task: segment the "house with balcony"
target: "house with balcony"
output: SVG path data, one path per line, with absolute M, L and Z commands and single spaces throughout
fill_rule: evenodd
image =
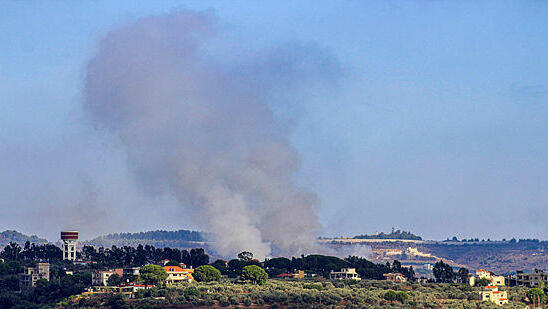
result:
M 330 272 L 330 279 L 333 280 L 361 280 L 360 276 L 356 272 L 355 268 L 342 268 L 341 271 L 337 272 L 333 271 Z

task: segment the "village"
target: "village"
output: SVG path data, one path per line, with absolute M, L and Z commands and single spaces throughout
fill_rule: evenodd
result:
M 70 276 L 87 273 L 92 274 L 89 283 L 82 286 L 82 290 L 70 296 L 71 300 L 104 295 L 121 295 L 128 300 L 143 297 L 147 290 L 161 288 L 174 288 L 191 285 L 196 282 L 227 280 L 231 282 L 266 281 L 299 282 L 359 282 L 363 280 L 378 280 L 402 286 L 409 284 L 429 286 L 440 284 L 456 284 L 463 286 L 474 287 L 476 301 L 487 302 L 501 306 L 509 304 L 508 291 L 515 287 L 529 289 L 528 295 L 537 295 L 537 300 L 532 296 L 526 299 L 532 305 L 541 305 L 545 296 L 542 292 L 548 279 L 548 272 L 538 269 L 533 272 L 518 271 L 507 275 L 497 275 L 488 270 L 480 269 L 470 272 L 461 265 L 452 265 L 412 248 L 405 250 L 406 256 L 424 258 L 431 263 L 420 272 L 415 273 L 413 266 L 404 266 L 396 258 L 386 264 L 374 264 L 364 259 L 353 257 L 344 260 L 327 256 L 309 256 L 299 260 L 283 258 L 273 258 L 260 261 L 253 259 L 253 253 L 243 252 L 235 259 L 229 261 L 219 260 L 209 264 L 209 259 L 203 250 L 191 251 L 195 256 L 188 260 L 192 265 L 180 261 L 180 252 L 172 249 L 150 249 L 160 258 L 165 251 L 174 258 L 164 258 L 153 262 L 149 261 L 137 266 L 134 260 L 124 265 L 122 261 L 117 267 L 109 267 L 95 259 L 86 259 L 86 254 L 78 249 L 78 231 L 64 231 L 60 233 L 62 260 L 52 265 L 46 258 L 24 262 L 35 266 L 23 268 L 23 272 L 18 274 L 18 291 L 29 293 L 39 286 L 51 281 L 59 281 Z M 401 256 L 401 252 L 386 250 L 377 252 L 387 261 L 386 257 Z M 242 275 L 248 268 L 252 268 L 250 278 Z M 114 249 L 99 248 L 97 252 L 114 251 Z M 11 262 L 3 257 L 0 263 L 7 265 Z M 95 252 L 93 247 L 85 247 L 85 252 Z M 475 296 L 468 296 L 473 302 Z

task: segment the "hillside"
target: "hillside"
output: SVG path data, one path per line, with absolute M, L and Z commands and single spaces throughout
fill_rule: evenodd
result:
M 40 238 L 35 235 L 30 236 L 26 235 L 14 230 L 7 230 L 5 231 L 0 233 L 0 247 L 2 247 L 6 245 L 11 242 L 15 242 L 20 244 L 24 244 L 27 240 L 28 241 L 32 243 L 47 243 L 47 239 Z
M 161 248 L 163 247 L 182 248 L 194 248 L 198 244 L 202 244 L 206 242 L 207 237 L 207 233 L 187 230 L 168 231 L 162 230 L 158 230 L 154 231 L 150 231 L 134 233 L 117 233 L 100 236 L 89 241 L 83 242 L 84 244 L 107 247 L 116 246 L 136 246 L 140 244 L 146 245 L 150 245 Z

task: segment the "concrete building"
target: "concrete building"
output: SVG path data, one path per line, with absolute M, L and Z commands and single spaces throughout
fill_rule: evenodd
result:
M 92 285 L 95 286 L 107 286 L 108 284 L 108 280 L 112 275 L 116 274 L 116 272 L 112 270 L 107 270 L 109 271 L 96 271 L 92 273 Z
M 62 247 L 63 255 L 63 260 L 67 260 L 74 261 L 76 260 L 76 248 L 78 240 L 78 231 L 62 231 L 61 234 Z
M 335 280 L 361 280 L 360 276 L 356 272 L 355 268 L 342 268 L 341 271 L 337 272 L 333 271 L 330 272 L 330 279 Z
M 483 269 L 480 269 L 476 271 L 475 276 L 470 276 L 469 279 L 469 284 L 473 287 L 478 279 L 482 279 L 484 278 L 489 280 L 490 284 L 490 285 L 497 286 L 505 286 L 506 282 L 504 276 L 497 276 L 490 273 L 490 272 Z
M 537 269 L 532 273 L 525 273 L 521 271 L 518 271 L 515 276 L 515 285 L 521 286 L 532 287 L 538 287 L 544 280 L 544 282 L 548 282 L 548 272 L 546 272 L 542 270 Z
M 503 305 L 508 303 L 507 291 L 499 291 L 497 286 L 486 286 L 483 291 L 480 292 L 481 301 L 489 301 L 494 303 L 498 305 Z
M 139 276 L 140 272 L 140 267 L 128 267 L 123 269 L 123 276 L 131 275 L 135 276 Z
M 191 282 L 194 280 L 192 275 L 194 271 L 194 269 L 190 268 L 182 268 L 178 266 L 163 266 L 164 270 L 168 273 L 168 277 L 166 279 L 166 284 L 175 284 L 181 282 Z
M 25 269 L 24 273 L 19 275 L 20 287 L 22 289 L 24 289 L 36 286 L 36 282 L 41 279 L 50 280 L 50 263 L 38 263 L 36 267 L 30 267 Z
M 385 277 L 385 280 L 396 282 L 406 282 L 407 280 L 407 279 L 403 274 L 399 273 L 386 273 L 382 275 Z

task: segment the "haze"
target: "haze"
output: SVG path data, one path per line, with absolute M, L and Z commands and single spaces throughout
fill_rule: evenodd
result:
M 290 3 L 275 1 L 152 1 L 6 2 L 0 3 L 0 230 L 12 229 L 57 240 L 60 229 L 79 228 L 85 239 L 112 232 L 144 231 L 154 229 L 203 229 L 208 226 L 199 223 L 170 191 L 136 178 L 131 153 L 117 135 L 101 129 L 85 110 L 85 81 L 89 62 L 100 52 L 100 41 L 112 32 L 150 16 L 168 16 L 183 11 L 211 15 L 216 21 L 219 35 L 205 46 L 204 53 L 219 61 L 214 68 L 225 68 L 267 103 L 277 124 L 299 157 L 299 166 L 290 172 L 294 187 L 316 194 L 318 203 L 313 203 L 321 226 L 317 235 L 334 236 L 388 231 L 393 227 L 409 230 L 428 239 L 444 239 L 449 236 L 499 239 L 516 237 L 546 239 L 548 232 L 548 129 L 548 3 L 539 1 L 463 1 L 443 2 L 421 1 L 298 1 Z

